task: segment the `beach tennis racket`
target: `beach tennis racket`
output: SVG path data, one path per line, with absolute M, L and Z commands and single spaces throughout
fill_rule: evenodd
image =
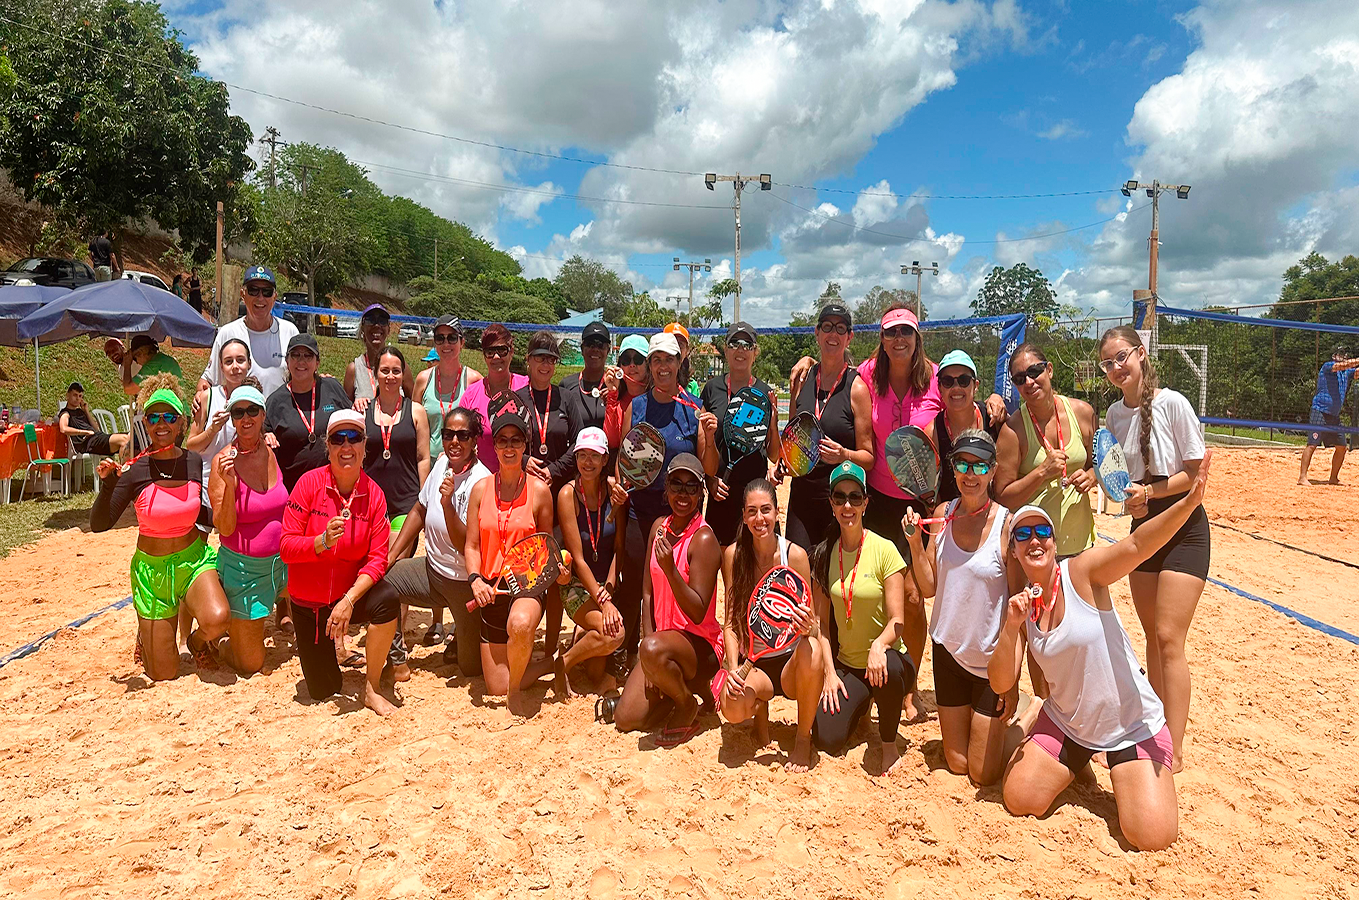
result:
M 526 597 L 539 598 L 561 575 L 563 558 L 555 539 L 549 534 L 540 532 L 529 535 L 509 547 L 505 552 L 500 574 L 492 588 L 495 593 L 508 593 L 511 599 Z M 467 602 L 469 612 L 477 609 L 476 600 Z
M 727 463 L 721 475 L 722 482 L 727 484 L 732 468 L 745 457 L 764 450 L 772 418 L 772 404 L 768 394 L 750 384 L 736 392 L 730 399 L 721 425 L 723 437 L 727 448 Z
M 1093 445 L 1095 460 L 1095 474 L 1106 495 L 1111 499 L 1121 503 L 1126 500 L 1127 491 L 1131 481 L 1124 452 L 1117 440 L 1108 428 L 1101 428 L 1094 434 Z
M 818 420 L 811 412 L 804 411 L 793 418 L 782 431 L 782 460 L 788 472 L 796 478 L 809 474 L 819 463 L 822 432 Z
M 618 457 L 618 473 L 619 483 L 628 493 L 650 486 L 659 475 L 664 465 L 666 449 L 664 438 L 656 428 L 649 423 L 643 422 L 632 427 L 622 440 Z
M 898 486 L 911 497 L 928 501 L 934 495 L 938 482 L 940 461 L 937 449 L 923 430 L 916 426 L 908 425 L 894 431 L 886 438 L 886 462 Z
M 767 573 L 753 592 L 747 611 L 747 625 L 749 637 L 749 649 L 746 660 L 738 670 L 738 675 L 744 682 L 757 660 L 781 654 L 789 650 L 800 638 L 794 614 L 795 607 L 811 608 L 812 600 L 809 588 L 805 580 L 792 569 L 784 566 L 776 566 Z M 715 702 L 720 703 L 720 694 L 729 676 L 728 670 L 721 668 L 714 676 L 710 685 Z

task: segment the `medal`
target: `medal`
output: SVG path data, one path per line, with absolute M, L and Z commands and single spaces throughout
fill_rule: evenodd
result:
M 234 444 L 227 448 L 226 460 L 233 460 L 237 457 L 238 453 L 237 447 Z
M 391 451 L 388 449 L 384 449 L 381 457 L 385 460 L 390 460 L 391 456 Z
M 548 454 L 547 437 L 548 425 L 550 421 L 550 417 L 552 394 L 552 386 L 549 385 L 547 391 L 547 399 L 544 412 L 540 414 L 536 404 L 536 399 L 533 395 L 533 389 L 530 388 L 531 405 L 539 431 L 540 441 L 539 453 L 545 460 Z
M 313 444 L 317 440 L 315 431 L 319 390 L 319 386 L 314 384 L 311 394 L 310 414 L 310 420 L 297 402 L 296 397 L 290 390 L 290 397 L 302 423 L 308 432 L 307 444 Z
M 341 519 L 347 521 L 351 518 L 352 513 L 348 506 L 346 506 L 341 510 L 340 515 Z
M 546 443 L 542 443 L 539 448 L 539 452 L 542 456 L 546 457 L 548 450 Z

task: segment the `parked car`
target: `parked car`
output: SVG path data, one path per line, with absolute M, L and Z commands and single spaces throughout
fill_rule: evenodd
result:
M 70 259 L 43 257 L 22 259 L 0 272 L 0 285 L 12 285 L 23 279 L 31 280 L 34 284 L 75 288 L 93 283 L 97 280 L 92 269 L 85 263 Z
M 335 327 L 336 331 L 335 337 L 357 339 L 359 335 L 359 316 L 337 316 Z
M 284 319 L 289 320 L 298 328 L 299 332 L 305 333 L 309 331 L 311 316 L 305 313 L 289 311 L 282 314 Z M 278 298 L 278 303 L 304 306 L 309 305 L 306 292 L 291 291 L 282 293 Z
M 411 323 L 401 323 L 398 334 L 398 341 L 407 343 L 420 344 L 423 337 L 421 327 L 418 323 Z
M 124 270 L 122 278 L 139 281 L 144 284 L 150 285 L 161 289 L 170 292 L 170 288 L 164 281 L 154 274 L 142 271 L 130 270 Z

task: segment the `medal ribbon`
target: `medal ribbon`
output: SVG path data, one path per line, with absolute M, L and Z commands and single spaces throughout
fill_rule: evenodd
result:
M 1046 452 L 1052 454 L 1053 448 L 1046 437 L 1045 428 L 1040 426 L 1031 409 L 1025 403 L 1025 409 Z M 1062 433 L 1061 424 L 1061 411 L 1058 404 L 1058 397 L 1054 394 L 1053 402 L 1054 406 L 1053 418 L 1057 434 L 1058 445 L 1064 449 L 1065 443 Z M 1064 464 L 1062 470 L 1061 487 L 1066 488 L 1066 468 Z
M 291 390 L 289 391 L 290 397 L 299 416 L 307 430 L 310 439 L 314 439 L 315 435 L 315 426 L 319 392 L 318 386 L 315 382 L 311 394 L 311 400 L 310 409 L 311 415 L 310 420 L 297 402 L 296 397 Z
M 851 571 L 848 588 L 845 584 L 845 575 L 843 567 L 843 541 L 837 541 L 838 560 L 840 575 L 840 584 L 846 607 L 846 621 L 852 619 L 852 610 L 854 587 L 857 576 L 857 570 L 866 537 L 866 528 L 857 547 L 854 565 Z

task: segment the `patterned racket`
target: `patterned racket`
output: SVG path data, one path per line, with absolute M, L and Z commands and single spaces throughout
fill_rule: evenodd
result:
M 1127 490 L 1131 482 L 1125 455 L 1117 440 L 1108 428 L 1101 428 L 1094 434 L 1093 445 L 1095 460 L 1095 474 L 1106 495 L 1111 499 L 1121 503 L 1126 500 Z
M 747 611 L 747 624 L 749 635 L 749 648 L 746 660 L 737 671 L 743 681 L 749 674 L 756 660 L 787 652 L 800 638 L 793 614 L 795 605 L 810 610 L 812 602 L 810 591 L 804 579 L 789 567 L 776 566 L 767 573 L 753 592 Z M 714 700 L 720 704 L 720 695 L 729 674 L 724 667 L 715 674 L 710 684 Z
M 807 475 L 816 467 L 819 462 L 822 433 L 818 420 L 811 412 L 804 411 L 793 418 L 784 429 L 781 436 L 782 442 L 782 459 L 789 473 L 796 477 Z
M 652 484 L 659 475 L 664 465 L 666 449 L 664 438 L 656 428 L 649 423 L 641 422 L 631 428 L 622 440 L 617 462 L 619 483 L 628 492 L 647 487 Z
M 932 498 L 937 487 L 940 461 L 937 450 L 924 431 L 917 426 L 909 425 L 893 431 L 886 439 L 886 462 L 898 486 L 910 496 L 928 501 Z
M 512 599 L 541 596 L 560 575 L 563 557 L 552 535 L 540 532 L 529 535 L 514 544 L 505 551 L 500 574 L 493 586 L 493 591 L 501 593 L 501 584 Z M 476 600 L 467 602 L 467 607 L 470 612 L 477 608 Z
M 727 449 L 727 462 L 720 479 L 727 484 L 732 468 L 745 457 L 757 452 L 763 452 L 766 444 L 773 415 L 772 404 L 768 394 L 752 385 L 748 385 L 735 393 L 729 400 L 724 418 L 721 424 L 723 436 Z

